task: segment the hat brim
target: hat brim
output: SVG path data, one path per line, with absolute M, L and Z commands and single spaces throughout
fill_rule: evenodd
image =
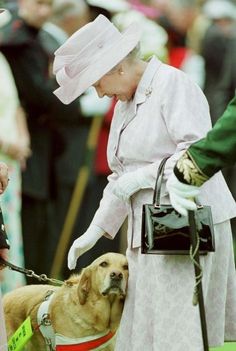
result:
M 71 79 L 69 80 L 67 84 L 60 87 L 53 92 L 64 104 L 69 104 L 77 98 L 82 94 L 90 87 L 100 79 L 121 61 L 133 50 L 138 43 L 141 36 L 141 32 L 140 28 L 137 23 L 132 23 L 126 30 L 122 32 L 121 39 L 105 50 L 97 62 L 94 62 L 87 67 L 87 69 L 81 72 Z

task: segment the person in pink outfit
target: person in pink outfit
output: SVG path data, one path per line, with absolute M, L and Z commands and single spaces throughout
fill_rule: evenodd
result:
M 194 280 L 193 268 L 189 256 L 167 255 L 141 255 L 141 216 L 143 204 L 152 202 L 153 193 L 158 166 L 164 157 L 169 156 L 165 169 L 164 179 L 168 179 L 176 162 L 189 145 L 204 136 L 211 127 L 209 109 L 206 99 L 200 88 L 183 72 L 162 62 L 154 56 L 147 62 L 142 60 L 139 55 L 138 44 L 141 36 L 140 25 L 132 22 L 122 33 L 105 17 L 101 15 L 73 34 L 55 53 L 55 58 L 53 67 L 59 87 L 54 93 L 63 103 L 68 104 L 83 93 L 88 87 L 94 86 L 100 99 L 104 96 L 115 97 L 118 101 L 115 107 L 110 130 L 107 151 L 108 163 L 111 170 L 100 204 L 87 231 L 73 242 L 68 255 L 68 267 L 74 270 L 78 257 L 93 247 L 102 236 L 113 239 L 128 216 L 127 245 L 127 257 L 129 265 L 129 277 L 128 292 L 115 347 L 115 351 L 169 351 L 187 350 L 202 351 L 202 343 L 199 310 L 192 303 Z M 217 174 L 202 187 L 198 198 L 201 203 L 212 207 L 215 232 L 216 252 L 200 258 L 204 270 L 203 285 L 210 347 L 219 346 L 226 340 L 236 340 L 236 285 L 231 231 L 229 220 L 236 215 L 236 205 L 221 174 Z M 161 202 L 166 204 L 170 201 L 164 185 Z

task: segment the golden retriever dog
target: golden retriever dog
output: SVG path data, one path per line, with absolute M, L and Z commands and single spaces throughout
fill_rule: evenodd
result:
M 34 334 L 25 347 L 26 351 L 43 351 L 47 350 L 44 338 L 39 329 L 37 319 L 37 313 L 49 290 L 54 290 L 48 310 L 49 316 L 54 333 L 61 336 L 74 339 L 83 338 L 98 335 L 106 331 L 114 333 L 117 331 L 122 313 L 124 300 L 127 288 L 128 272 L 128 266 L 126 256 L 116 253 L 108 253 L 99 257 L 90 265 L 82 270 L 81 275 L 73 275 L 61 287 L 57 287 L 49 285 L 29 285 L 14 290 L 3 297 L 4 308 L 8 337 L 12 336 L 17 329 L 28 316 L 30 316 L 32 327 Z M 114 349 L 114 339 L 113 337 L 110 344 L 105 344 L 101 350 L 110 351 Z M 61 350 L 59 346 L 52 349 Z

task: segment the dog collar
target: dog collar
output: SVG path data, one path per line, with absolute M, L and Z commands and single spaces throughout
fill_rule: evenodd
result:
M 110 331 L 106 331 L 106 332 L 91 336 L 80 338 L 73 339 L 60 334 L 56 334 L 56 351 L 80 351 L 99 350 L 110 344 L 115 335 L 116 334 Z

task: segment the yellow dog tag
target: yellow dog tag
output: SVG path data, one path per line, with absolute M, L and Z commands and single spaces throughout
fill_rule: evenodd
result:
M 8 342 L 8 351 L 20 351 L 31 337 L 32 337 L 33 333 L 31 325 L 30 317 L 28 317 L 20 326 L 13 335 Z

